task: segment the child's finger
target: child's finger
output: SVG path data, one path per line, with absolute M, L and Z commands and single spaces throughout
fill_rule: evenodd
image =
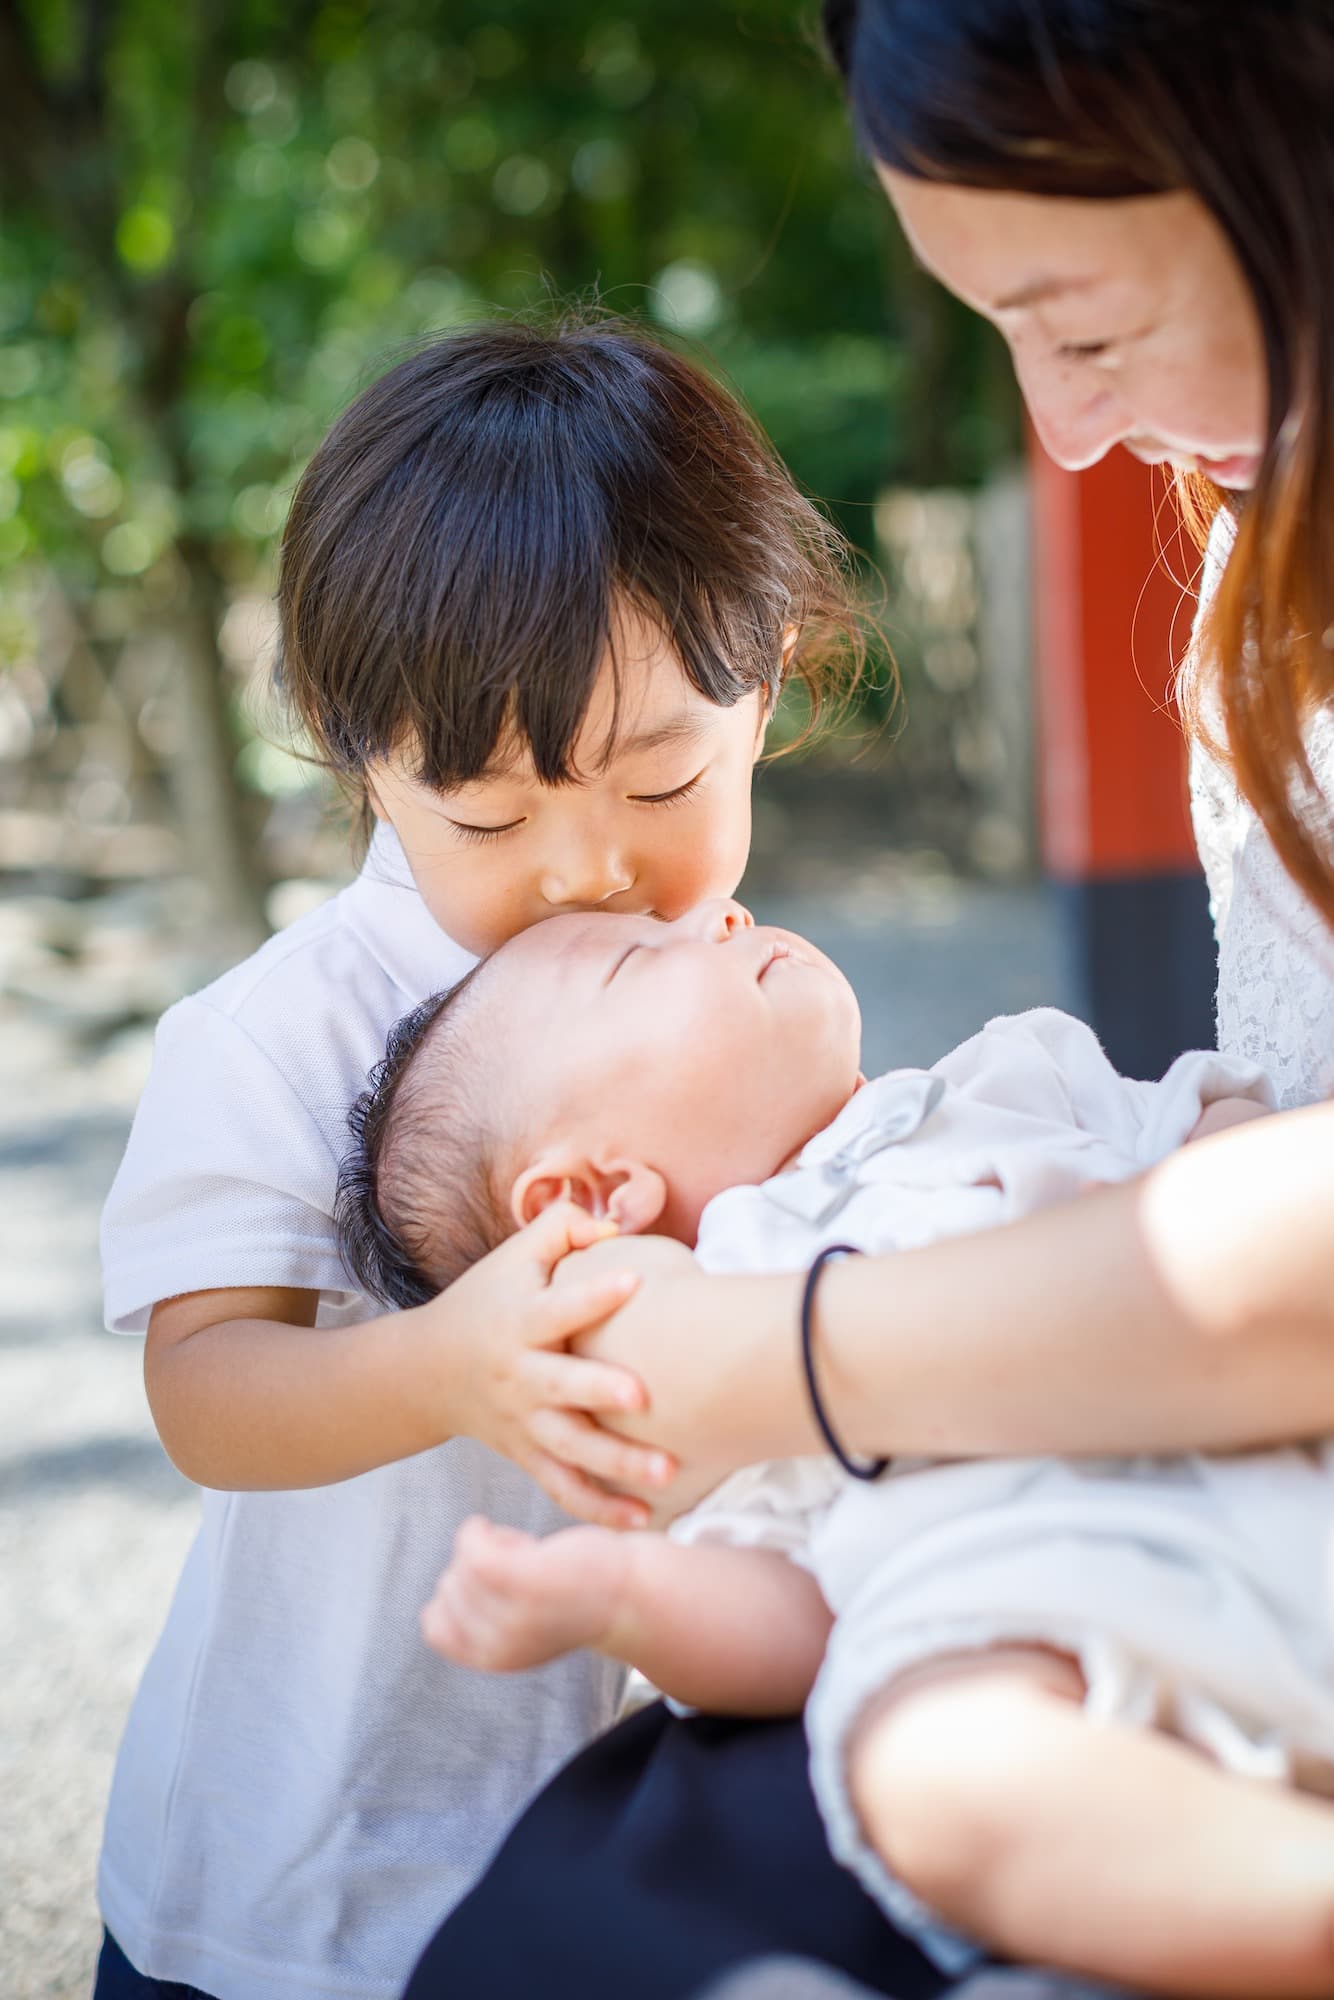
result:
M 642 1413 L 648 1406 L 648 1395 L 638 1376 L 613 1364 L 555 1350 L 540 1349 L 524 1357 L 521 1364 L 525 1389 L 535 1404 L 609 1415 Z
M 538 1448 L 524 1460 L 525 1468 L 551 1498 L 569 1514 L 594 1524 L 620 1530 L 634 1530 L 646 1527 L 651 1514 L 644 1503 L 629 1496 L 610 1493 L 589 1477 Z
M 556 1265 L 571 1251 L 588 1248 L 594 1243 L 617 1233 L 616 1225 L 605 1217 L 597 1217 L 574 1202 L 566 1200 L 551 1204 L 522 1233 L 522 1240 L 544 1279 L 548 1281 Z
M 589 1418 L 569 1409 L 545 1408 L 534 1412 L 529 1423 L 530 1434 L 543 1451 L 601 1482 L 618 1487 L 661 1489 L 670 1483 L 678 1467 L 667 1453 L 629 1441 L 601 1428 Z
M 550 1290 L 536 1302 L 537 1324 L 541 1329 L 535 1338 L 537 1345 L 558 1345 L 603 1323 L 621 1308 L 640 1286 L 640 1274 L 630 1271 L 602 1273 L 584 1283 Z

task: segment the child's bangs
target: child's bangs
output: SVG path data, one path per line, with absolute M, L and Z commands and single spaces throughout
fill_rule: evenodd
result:
M 842 545 L 835 531 L 797 491 L 744 411 L 700 370 L 624 324 L 563 322 L 550 326 L 480 326 L 434 342 L 364 391 L 333 428 L 302 477 L 285 530 L 279 588 L 282 678 L 297 714 L 331 769 L 357 784 L 375 761 L 400 760 L 428 787 L 443 792 L 524 765 L 545 785 L 577 784 L 614 760 L 626 721 L 627 654 L 621 629 L 636 621 L 663 635 L 674 663 L 699 695 L 726 708 L 759 689 L 772 702 L 785 675 L 784 634 L 801 634 L 787 665 L 816 689 L 826 670 L 825 631 L 853 627 Z
M 402 751 L 419 781 L 437 791 L 523 772 L 550 786 L 579 785 L 608 771 L 635 730 L 641 705 L 628 686 L 635 668 L 651 661 L 653 674 L 680 673 L 699 695 L 728 708 L 769 679 L 753 656 L 753 640 L 742 659 L 730 658 L 708 602 L 698 600 L 684 580 L 674 598 L 675 628 L 660 601 L 613 581 L 604 590 L 586 573 L 583 589 L 570 590 L 567 573 L 551 591 L 535 590 L 531 604 L 515 607 L 517 631 L 504 635 L 492 625 L 489 645 L 459 659 L 457 647 L 421 647 L 430 698 L 413 703 L 415 714 L 403 731 Z M 595 725 L 595 741 L 584 740 Z

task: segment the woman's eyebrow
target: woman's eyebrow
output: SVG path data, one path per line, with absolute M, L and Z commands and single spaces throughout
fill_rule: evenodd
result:
M 1050 275 L 1033 279 L 988 307 L 989 311 L 998 313 L 1016 310 L 1042 303 L 1062 294 L 1084 290 L 1095 284 L 1097 280 L 1091 277 L 1075 277 Z

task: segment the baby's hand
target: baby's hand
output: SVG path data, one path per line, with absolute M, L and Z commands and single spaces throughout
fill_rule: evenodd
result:
M 456 1535 L 452 1557 L 420 1619 L 423 1635 L 432 1648 L 455 1663 L 494 1672 L 523 1671 L 582 1647 L 595 1646 L 610 1632 L 622 1594 L 633 1545 L 624 1537 L 605 1529 L 585 1527 L 561 1531 L 543 1540 L 475 1515 L 464 1522 Z
M 598 1413 L 643 1411 L 648 1398 L 638 1377 L 620 1366 L 577 1356 L 568 1350 L 573 1336 L 597 1326 L 624 1303 L 640 1281 L 634 1273 L 604 1268 L 556 1288 L 551 1280 L 563 1257 L 608 1235 L 611 1226 L 569 1202 L 555 1204 L 466 1273 L 437 1299 L 418 1309 L 446 1379 L 449 1433 L 472 1436 L 519 1464 L 569 1513 L 616 1528 L 644 1526 L 649 1511 L 641 1500 L 607 1490 L 609 1486 L 663 1487 L 673 1477 L 674 1461 L 662 1452 L 613 1434 L 595 1420 Z

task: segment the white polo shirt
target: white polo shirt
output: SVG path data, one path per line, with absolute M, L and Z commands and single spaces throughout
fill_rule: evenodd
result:
M 448 1666 L 422 1644 L 416 1621 L 463 1517 L 474 1511 L 542 1533 L 566 1519 L 520 1471 L 472 1440 L 461 1439 L 333 1487 L 295 1492 L 203 1493 L 201 1526 L 131 1712 L 113 1780 L 98 1886 L 104 1921 L 134 1965 L 149 1977 L 192 1985 L 221 2000 L 391 2000 L 440 1919 L 480 1873 L 518 1810 L 579 1745 L 613 1719 L 623 1676 L 615 1664 L 583 1654 L 511 1679 Z M 357 881 L 206 989 L 174 1006 L 160 1022 L 149 1081 L 102 1222 L 107 1324 L 142 1331 L 154 1302 L 185 1291 L 252 1284 L 297 1287 L 322 1293 L 309 1366 L 319 1368 L 319 1327 L 379 1310 L 352 1290 L 338 1256 L 330 1217 L 349 1108 L 399 1016 L 474 962 L 437 927 L 420 900 L 395 837 L 382 827 Z

